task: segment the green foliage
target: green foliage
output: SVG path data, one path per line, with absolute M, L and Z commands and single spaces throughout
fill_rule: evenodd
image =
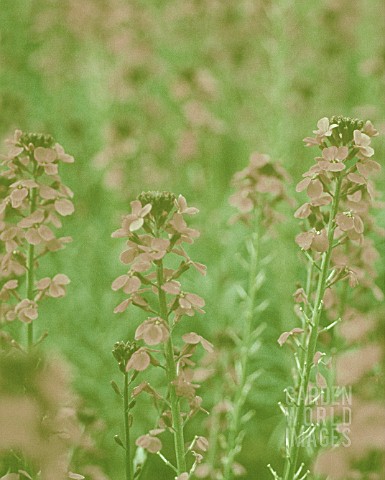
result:
M 41 272 L 60 271 L 72 278 L 65 299 L 47 300 L 40 310 L 44 322 L 36 325 L 35 338 L 48 329 L 45 350 L 60 350 L 73 366 L 75 386 L 85 404 L 104 424 L 94 435 L 98 447 L 91 457 L 113 479 L 123 478 L 122 456 L 113 439 L 117 431 L 122 435 L 120 400 L 111 389 L 110 380 L 121 381 L 111 350 L 117 340 L 131 341 L 142 314 L 132 309 L 122 317 L 112 314 L 116 301 L 109 285 L 119 275 L 118 246 L 110 237 L 130 203 L 143 190 L 169 190 L 184 194 L 188 202 L 200 209 L 200 216 L 190 222 L 201 231 L 201 240 L 189 249 L 194 258 L 208 266 L 208 276 L 195 283 L 193 291 L 206 299 L 206 316 L 185 321 L 186 331 L 194 330 L 197 321 L 202 335 L 211 340 L 237 321 L 239 301 L 233 284 L 241 280 L 236 258 L 246 234 L 240 225 L 229 226 L 227 222 L 233 211 L 227 204 L 232 174 L 246 165 L 248 155 L 257 149 L 282 162 L 296 183 L 310 164 L 312 154 L 303 148 L 302 140 L 312 129 L 316 119 L 340 113 L 371 119 L 382 131 L 385 124 L 383 2 L 379 0 L 329 2 L 278 0 L 247 1 L 122 1 L 85 0 L 81 2 L 37 0 L 3 0 L 0 13 L 0 134 L 3 140 L 15 129 L 51 133 L 76 160 L 75 166 L 63 170 L 63 180 L 75 192 L 76 215 L 66 220 L 63 231 L 74 238 L 72 245 L 41 262 Z M 247 408 L 256 412 L 248 427 L 252 435 L 246 438 L 240 460 L 248 471 L 246 478 L 270 479 L 267 462 L 282 470 L 281 440 L 284 427 L 277 404 L 290 380 L 290 365 L 276 341 L 280 332 L 296 326 L 291 295 L 305 271 L 300 268 L 293 239 L 300 229 L 292 218 L 293 207 L 285 206 L 289 220 L 278 227 L 277 237 L 263 249 L 271 252 L 271 260 L 266 269 L 266 281 L 258 294 L 270 296 L 270 305 L 262 316 L 267 326 L 261 337 L 262 344 L 252 367 L 263 371 L 248 399 Z M 144 478 L 170 479 L 170 473 L 157 456 L 151 456 L 145 465 Z M 143 410 L 134 426 L 134 437 L 153 426 Z M 206 410 L 215 402 L 213 392 L 201 391 Z M 377 140 L 376 159 L 385 158 L 384 140 Z M 385 280 L 383 263 L 381 267 L 379 282 Z M 372 461 L 370 457 L 360 468 L 366 470 Z M 73 458 L 85 462 L 79 453 Z

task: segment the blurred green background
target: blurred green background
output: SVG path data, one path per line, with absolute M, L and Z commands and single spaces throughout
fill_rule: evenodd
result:
M 117 258 L 123 243 L 109 238 L 132 199 L 143 190 L 162 189 L 184 194 L 190 204 L 198 207 L 201 213 L 191 220 L 202 236 L 189 250 L 193 258 L 208 265 L 208 277 L 190 276 L 191 289 L 206 298 L 207 316 L 186 320 L 186 330 L 196 329 L 213 342 L 227 325 L 235 326 L 239 315 L 234 283 L 242 280 L 235 257 L 247 232 L 240 226 L 226 225 L 233 212 L 227 202 L 232 174 L 246 165 L 250 152 L 261 151 L 282 162 L 294 179 L 288 188 L 293 193 L 295 184 L 312 160 L 313 152 L 303 147 L 302 138 L 311 134 L 319 118 L 336 114 L 370 118 L 378 129 L 385 133 L 385 8 L 383 0 L 276 0 L 194 0 L 188 1 L 140 0 L 0 0 L 0 138 L 5 139 L 16 129 L 51 133 L 77 161 L 63 169 L 63 179 L 75 192 L 76 215 L 65 221 L 63 234 L 73 235 L 73 243 L 41 265 L 42 273 L 64 272 L 73 280 L 64 299 L 44 303 L 36 331 L 49 330 L 46 349 L 59 349 L 73 366 L 75 386 L 85 405 L 104 423 L 95 434 L 94 462 L 100 465 L 111 479 L 123 478 L 121 454 L 112 437 L 122 431 L 120 405 L 109 384 L 110 379 L 121 380 L 110 351 L 115 341 L 130 338 L 143 315 L 132 309 L 120 317 L 111 312 L 120 299 L 110 288 L 112 280 L 124 271 Z M 287 206 L 288 221 L 279 226 L 275 241 L 263 245 L 264 253 L 273 255 L 265 288 L 271 303 L 263 318 L 267 325 L 255 366 L 264 370 L 248 403 L 257 413 L 250 425 L 241 461 L 249 471 L 247 478 L 270 479 L 266 466 L 269 462 L 279 467 L 281 462 L 282 418 L 276 403 L 291 378 L 287 354 L 275 342 L 281 330 L 295 325 L 291 296 L 297 281 L 303 277 L 293 239 L 299 228 Z M 172 478 L 158 458 L 151 458 L 148 478 Z M 139 436 L 153 421 L 152 410 L 142 407 L 135 427 Z M 382 137 L 373 141 L 380 163 L 385 151 Z M 208 388 L 200 392 L 208 409 L 213 403 L 213 392 Z

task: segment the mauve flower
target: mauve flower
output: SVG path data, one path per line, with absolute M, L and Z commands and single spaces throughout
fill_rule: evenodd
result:
M 238 209 L 241 213 L 247 213 L 253 210 L 254 206 L 254 203 L 250 197 L 250 191 L 244 188 L 243 189 L 238 192 L 237 192 L 229 197 L 229 204 L 234 207 Z
M 196 388 L 200 386 L 191 383 L 192 377 L 191 371 L 184 369 L 179 374 L 177 378 L 173 383 L 175 387 L 175 391 L 177 396 L 184 397 L 188 399 L 192 399 L 195 395 Z
M 11 317 L 7 315 L 7 319 L 12 320 L 17 317 L 21 321 L 25 323 L 30 323 L 38 317 L 38 313 L 37 306 L 36 302 L 28 299 L 25 299 L 18 303 L 15 308 L 14 313 Z
M 4 284 L 0 290 L 0 300 L 5 301 L 5 302 L 9 300 L 12 291 L 17 289 L 18 287 L 18 281 L 16 280 L 9 280 Z
M 142 347 L 135 352 L 133 354 L 127 363 L 126 367 L 126 371 L 133 369 L 137 371 L 144 371 L 149 366 L 151 362 L 151 358 L 146 349 Z
M 300 218 L 302 219 L 307 218 L 311 215 L 312 211 L 310 203 L 305 203 L 297 209 L 293 216 L 296 218 Z
M 139 245 L 138 248 L 146 253 L 146 258 L 149 258 L 151 260 L 161 260 L 165 256 L 170 245 L 170 241 L 168 239 L 158 238 L 152 238 L 150 242 L 150 246 L 143 245 Z
M 2 232 L 0 236 L 0 240 L 4 242 L 6 250 L 8 253 L 12 252 L 17 249 L 20 242 L 23 237 L 24 239 L 24 231 L 19 227 L 10 225 Z
M 192 332 L 185 334 L 182 336 L 182 340 L 187 344 L 195 345 L 199 343 L 200 343 L 205 350 L 209 353 L 212 353 L 214 350 L 213 345 L 201 336 L 195 333 L 195 332 Z
M 14 275 L 19 276 L 25 274 L 25 266 L 18 261 L 14 259 L 14 256 L 12 251 L 5 253 L 1 259 L 0 266 L 0 272 L 4 277 L 8 277 Z
M 159 317 L 150 317 L 137 328 L 135 334 L 135 340 L 143 340 L 149 345 L 155 345 L 166 342 L 169 337 L 169 331 L 168 327 L 163 319 Z
M 56 143 L 54 146 L 54 148 L 57 154 L 57 158 L 64 163 L 74 163 L 74 157 L 66 153 L 65 152 L 63 148 L 60 144 Z
M 140 200 L 135 200 L 130 203 L 132 211 L 133 212 L 124 218 L 122 226 L 125 231 L 133 232 L 138 230 L 142 227 L 144 223 L 144 219 L 152 209 L 152 205 L 148 204 L 142 207 Z
M 198 209 L 194 207 L 188 207 L 187 202 L 184 196 L 180 195 L 176 201 L 176 205 L 178 213 L 182 214 L 193 215 L 199 213 Z
M 322 144 L 322 138 L 317 136 L 316 138 L 312 137 L 307 137 L 303 139 L 303 141 L 307 147 L 316 146 L 318 146 Z
M 321 181 L 317 178 L 306 177 L 298 183 L 296 187 L 296 191 L 298 192 L 302 192 L 303 190 L 307 189 L 307 193 L 310 198 L 318 198 L 324 193 L 323 190 L 323 186 Z
M 370 137 L 373 137 L 378 136 L 379 133 L 375 128 L 370 120 L 367 120 L 362 130 L 362 132 Z
M 180 307 L 183 309 L 190 310 L 194 310 L 201 311 L 201 308 L 205 306 L 205 302 L 204 299 L 195 294 L 191 293 L 187 293 L 181 292 L 179 295 L 179 299 L 178 299 Z
M 196 436 L 194 440 L 193 445 L 191 448 L 196 451 L 204 452 L 208 451 L 209 446 L 209 442 L 206 437 L 200 436 Z
M 60 198 L 54 201 L 54 207 L 57 213 L 58 213 L 62 216 L 66 216 L 71 215 L 74 213 L 74 206 L 72 202 L 68 199 L 64 198 Z
M 323 149 L 322 153 L 322 157 L 317 157 L 316 159 L 320 168 L 325 171 L 336 172 L 342 171 L 346 168 L 343 162 L 347 157 L 349 151 L 347 147 L 345 146 L 337 148 L 336 146 L 331 146 Z
M 158 453 L 162 448 L 162 443 L 157 437 L 147 434 L 142 436 L 141 436 L 136 440 L 135 444 L 139 447 L 143 448 L 151 453 Z
M 167 293 L 173 295 L 179 295 L 181 292 L 181 283 L 175 280 L 171 280 L 171 281 L 165 283 L 161 288 Z
M 121 275 L 115 279 L 112 285 L 112 289 L 115 291 L 122 289 L 124 293 L 129 294 L 135 293 L 140 289 L 141 283 L 140 279 L 131 272 L 127 274 Z
M 182 248 L 177 248 L 172 250 L 176 254 L 180 255 L 186 259 L 186 264 L 189 265 L 193 266 L 201 275 L 205 276 L 207 272 L 207 268 L 204 264 L 197 262 L 193 261 Z
M 362 159 L 368 157 L 370 157 L 374 155 L 374 150 L 371 146 L 370 148 L 371 139 L 369 136 L 359 130 L 354 130 L 354 147 L 358 148 L 359 152 L 358 151 L 357 157 Z
M 53 298 L 57 298 L 64 297 L 66 293 L 65 286 L 70 283 L 70 279 L 66 275 L 62 274 L 57 274 L 52 278 L 46 277 L 37 282 L 37 288 L 40 292 L 44 292 L 45 295 Z
M 294 293 L 293 295 L 295 303 L 301 303 L 308 304 L 308 301 L 307 296 L 305 290 L 301 287 L 302 288 L 298 288 Z
M 120 256 L 120 261 L 124 264 L 129 264 L 133 262 L 136 257 L 140 254 L 140 250 L 138 244 L 129 240 L 128 239 L 127 244 L 128 248 L 121 253 Z
M 307 250 L 311 249 L 320 252 L 325 252 L 328 248 L 329 244 L 326 229 L 319 231 L 313 229 L 307 232 L 303 232 L 297 235 L 295 241 L 302 249 Z
M 280 336 L 277 341 L 281 347 L 285 344 L 289 337 L 293 335 L 297 335 L 302 333 L 305 331 L 301 328 L 293 328 L 291 331 L 287 332 L 283 332 Z
M 198 238 L 200 234 L 198 230 L 194 229 L 188 227 L 187 224 L 180 213 L 174 213 L 173 217 L 169 222 L 169 226 L 172 233 L 181 235 L 181 241 L 192 244 L 194 239 Z
M 373 160 L 372 160 L 365 158 L 358 162 L 357 162 L 356 166 L 357 170 L 361 176 L 362 175 L 367 180 L 369 176 L 374 173 L 378 173 L 381 171 L 381 167 L 379 163 Z
M 330 120 L 326 117 L 322 117 L 317 123 L 318 130 L 314 130 L 313 133 L 317 135 L 317 137 L 323 139 L 324 137 L 328 137 L 332 135 L 332 130 L 338 126 L 337 124 L 330 124 Z
M 316 367 L 319 363 L 322 357 L 326 355 L 325 353 L 318 351 L 317 351 L 314 356 L 313 358 L 313 362 Z
M 49 175 L 58 175 L 58 165 L 54 163 L 57 158 L 57 152 L 51 148 L 37 147 L 34 151 L 34 157 L 37 162 L 39 166 L 43 167 L 46 174 Z
M 134 293 L 130 295 L 130 298 L 126 299 L 114 308 L 114 313 L 123 313 L 128 307 L 131 303 L 142 308 L 145 310 L 149 309 L 148 308 L 148 302 L 142 297 L 138 294 Z
M 135 387 L 132 391 L 132 396 L 135 397 L 139 396 L 142 392 L 146 392 L 157 400 L 161 400 L 164 398 L 147 382 L 142 382 L 142 383 Z
M 57 198 L 59 194 L 57 190 L 47 185 L 42 184 L 40 185 L 39 186 L 39 196 L 45 200 L 52 200 Z
M 39 186 L 34 180 L 20 180 L 10 185 L 11 191 L 10 195 L 11 203 L 12 208 L 19 208 L 23 203 L 23 202 L 28 196 L 31 189 Z
M 64 236 L 66 237 L 55 238 L 45 243 L 45 246 L 46 250 L 52 252 L 60 250 L 64 248 L 66 243 L 71 243 L 72 241 L 72 237 L 68 236 Z
M 352 212 L 348 211 L 346 212 L 338 213 L 336 216 L 336 222 L 340 229 L 344 232 L 348 233 L 352 231 L 358 234 L 362 234 L 364 231 L 364 225 L 362 219 L 357 215 Z
M 30 215 L 21 220 L 18 224 L 19 227 L 27 230 L 25 234 L 25 238 L 29 244 L 36 245 L 53 240 L 55 236 L 51 229 L 46 225 L 43 224 L 45 217 L 44 210 L 38 209 Z

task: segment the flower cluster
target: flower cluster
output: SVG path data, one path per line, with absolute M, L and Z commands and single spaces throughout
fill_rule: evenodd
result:
M 296 242 L 305 253 L 308 261 L 307 279 L 304 287 L 299 286 L 293 296 L 296 304 L 296 312 L 301 320 L 301 326 L 281 334 L 278 340 L 280 347 L 289 342 L 297 353 L 295 384 L 297 394 L 290 407 L 281 407 L 287 419 L 286 448 L 286 460 L 283 480 L 301 476 L 303 465 L 298 468 L 297 463 L 306 405 L 305 396 L 310 384 L 314 382 L 320 389 L 325 388 L 332 379 L 330 372 L 330 359 L 324 360 L 325 353 L 317 349 L 325 350 L 325 345 L 321 345 L 322 335 L 327 335 L 340 320 L 343 314 L 349 287 L 361 286 L 364 290 L 372 290 L 377 297 L 381 298 L 381 293 L 374 283 L 375 274 L 374 263 L 378 255 L 372 240 L 367 237 L 367 232 L 376 230 L 374 219 L 370 216 L 372 206 L 377 206 L 377 193 L 369 176 L 380 171 L 381 167 L 373 158 L 374 154 L 370 139 L 378 134 L 371 123 L 340 116 L 323 118 L 318 122 L 314 137 L 304 138 L 306 146 L 318 146 L 321 152 L 315 159 L 315 164 L 303 174 L 303 179 L 297 184 L 297 192 L 306 191 L 308 199 L 295 213 L 295 217 L 303 221 L 304 231 L 296 236 Z M 274 478 L 280 478 L 273 470 Z
M 207 351 L 213 351 L 212 344 L 194 331 L 180 336 L 182 345 L 179 349 L 174 346 L 177 325 L 184 316 L 193 316 L 197 313 L 204 313 L 204 300 L 194 293 L 184 290 L 180 280 L 181 276 L 192 267 L 204 276 L 206 272 L 205 266 L 192 260 L 184 249 L 183 243 L 192 244 L 200 233 L 187 225 L 186 217 L 198 213 L 197 208 L 189 207 L 183 195 L 177 196 L 167 192 L 148 192 L 142 194 L 131 203 L 131 213 L 123 217 L 121 228 L 113 233 L 112 238 L 126 238 L 126 246 L 119 257 L 128 270 L 113 281 L 112 289 L 123 293 L 125 298 L 115 309 L 115 313 L 123 313 L 131 304 L 143 310 L 149 315 L 146 320 L 137 327 L 135 334 L 136 343 L 125 349 L 127 354 L 121 362 L 126 372 L 131 372 L 132 376 L 130 382 L 151 366 L 161 367 L 166 371 L 168 386 L 168 400 L 154 390 L 147 382 L 143 382 L 131 391 L 134 398 L 144 391 L 152 396 L 157 407 L 160 398 L 163 402 L 158 427 L 137 439 L 136 444 L 153 453 L 158 453 L 162 447 L 162 441 L 157 437 L 166 430 L 173 432 L 177 465 L 174 470 L 180 475 L 186 474 L 188 479 L 192 472 L 188 473 L 185 458 L 186 452 L 183 429 L 188 419 L 201 409 L 202 399 L 195 393 L 198 386 L 194 380 L 194 362 L 191 357 L 199 344 Z M 194 455 L 193 471 L 202 457 L 196 442 L 187 450 Z M 169 260 L 169 266 L 164 263 Z M 187 408 L 181 408 L 185 404 Z
M 361 281 L 367 286 L 371 286 L 378 296 L 379 292 L 373 281 L 373 263 L 378 255 L 371 240 L 364 237 L 364 231 L 375 230 L 375 223 L 370 214 L 371 207 L 376 204 L 377 193 L 370 177 L 380 171 L 381 167 L 373 158 L 374 150 L 370 145 L 371 138 L 379 134 L 370 121 L 366 122 L 339 116 L 330 119 L 324 118 L 317 123 L 318 129 L 314 131 L 316 138 L 305 138 L 306 145 L 318 145 L 321 150 L 321 156 L 315 158 L 316 162 L 303 176 L 303 180 L 298 183 L 297 192 L 306 191 L 309 198 L 295 213 L 295 218 L 306 219 L 310 228 L 298 235 L 295 240 L 302 249 L 317 252 L 324 252 L 328 250 L 330 241 L 333 241 L 332 263 L 334 270 L 333 284 L 341 278 L 348 278 L 352 287 Z M 327 225 L 331 214 L 330 209 L 335 193 L 333 189 L 337 181 L 339 185 L 338 190 L 339 201 L 333 220 L 333 235 L 329 239 L 327 233 Z
M 2 457 L 12 452 L 14 459 L 10 464 L 10 472 L 3 477 L 4 479 L 39 478 L 46 480 L 54 478 L 58 480 L 71 479 L 84 479 L 84 476 L 70 471 L 71 452 L 82 443 L 82 429 L 77 416 L 77 399 L 71 390 L 68 368 L 59 358 L 48 360 L 41 355 L 26 355 L 11 347 L 10 340 L 3 332 L 1 341 L 8 346 L 0 354 L 0 419 L 2 427 L 2 434 L 0 440 L 0 463 L 3 467 Z
M 59 164 L 73 163 L 73 157 L 65 153 L 63 148 L 49 135 L 26 133 L 17 130 L 12 140 L 8 141 L 9 149 L 7 154 L 1 156 L 2 176 L 7 186 L 2 193 L 0 204 L 0 297 L 2 301 L 0 315 L 2 321 L 11 321 L 17 318 L 22 322 L 30 323 L 38 317 L 38 302 L 45 296 L 57 298 L 65 295 L 65 287 L 69 282 L 68 277 L 59 273 L 52 279 L 47 277 L 35 282 L 34 271 L 40 258 L 47 253 L 61 249 L 72 239 L 68 237 L 58 237 L 54 230 L 62 227 L 61 218 L 72 214 L 75 210 L 71 199 L 74 195 L 69 188 L 63 184 L 59 175 Z M 24 275 L 26 285 L 24 294 L 20 292 Z
M 303 139 L 308 146 L 318 145 L 321 150 L 321 156 L 315 158 L 316 162 L 308 171 L 303 174 L 303 179 L 297 184 L 297 193 L 305 190 L 309 198 L 295 213 L 296 218 L 307 219 L 311 228 L 297 236 L 296 241 L 299 246 L 305 250 L 311 249 L 316 252 L 323 252 L 327 250 L 329 242 L 325 230 L 329 216 L 329 207 L 332 202 L 334 193 L 332 189 L 336 180 L 340 178 L 339 192 L 340 202 L 334 219 L 336 227 L 334 237 L 340 245 L 350 240 L 360 244 L 363 242 L 364 224 L 372 225 L 372 220 L 368 218 L 370 205 L 376 197 L 374 186 L 369 178 L 371 174 L 379 172 L 381 166 L 373 159 L 374 151 L 370 144 L 371 138 L 379 134 L 370 121 L 365 122 L 344 117 L 333 117 L 329 120 L 326 116 L 317 123 L 318 129 L 314 131 L 316 138 L 310 137 Z
M 236 191 L 229 199 L 230 204 L 239 210 L 239 214 L 235 219 L 240 219 L 248 224 L 252 216 L 252 212 L 261 211 L 261 217 L 264 224 L 269 225 L 279 219 L 279 215 L 276 209 L 277 204 L 283 200 L 290 202 L 290 200 L 286 193 L 285 183 L 290 182 L 290 177 L 284 168 L 277 162 L 271 162 L 269 155 L 257 153 L 252 153 L 248 166 L 233 176 L 232 183 Z

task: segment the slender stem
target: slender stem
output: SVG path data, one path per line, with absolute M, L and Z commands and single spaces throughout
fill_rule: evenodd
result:
M 131 457 L 130 434 L 130 427 L 129 404 L 129 398 L 128 387 L 129 385 L 128 372 L 124 372 L 124 390 L 123 394 L 124 414 L 125 436 L 125 464 L 126 480 L 133 480 L 133 475 Z
M 26 263 L 26 290 L 27 299 L 33 300 L 34 274 L 34 261 L 35 263 L 34 254 L 35 249 L 33 244 L 28 244 L 27 256 Z M 33 321 L 27 324 L 27 340 L 28 350 L 31 351 L 33 344 Z M 36 201 L 37 191 L 36 187 L 31 189 L 30 204 L 30 215 L 34 212 L 36 208 Z
M 172 418 L 172 424 L 174 432 L 174 442 L 178 476 L 186 471 L 186 468 L 183 425 L 183 421 L 181 414 L 179 398 L 177 397 L 174 383 L 177 378 L 177 368 L 174 355 L 174 350 L 171 333 L 165 345 L 164 351 L 167 367 L 167 374 L 169 386 Z M 163 320 L 169 325 L 171 331 L 165 293 L 161 288 L 164 282 L 163 269 L 163 262 L 160 260 L 157 266 L 157 275 L 158 291 L 160 315 Z
M 207 464 L 214 470 L 216 466 L 217 453 L 218 447 L 218 440 L 220 429 L 220 413 L 219 409 L 214 408 L 210 415 L 211 419 L 210 425 L 209 444 L 210 447 L 208 451 L 207 458 Z M 217 405 L 223 397 L 222 387 L 218 392 L 215 397 L 214 405 Z M 223 382 L 220 384 L 223 385 Z
M 323 300 L 326 288 L 326 284 L 330 263 L 331 254 L 333 249 L 333 241 L 335 225 L 334 222 L 338 209 L 342 177 L 341 175 L 337 179 L 336 186 L 327 229 L 328 237 L 328 250 L 322 254 L 321 267 L 321 271 L 318 278 L 315 301 L 313 306 L 312 323 L 307 347 L 307 351 L 302 360 L 302 371 L 300 383 L 293 421 L 291 438 L 289 444 L 290 451 L 285 463 L 284 480 L 293 480 L 297 467 L 300 446 L 298 440 L 303 423 L 304 417 L 306 394 L 308 387 L 313 360 L 316 350 L 319 331 L 319 323 L 323 307 Z
M 227 452 L 224 468 L 224 480 L 231 480 L 233 477 L 233 465 L 237 452 L 238 454 L 237 442 L 240 426 L 240 422 L 243 411 L 243 407 L 247 397 L 247 390 L 246 386 L 248 378 L 248 366 L 252 341 L 252 326 L 254 315 L 255 304 L 258 287 L 256 279 L 258 267 L 259 231 L 258 233 L 258 226 L 252 236 L 252 243 L 250 251 L 250 262 L 248 286 L 248 307 L 245 315 L 244 332 L 242 339 L 242 344 L 240 350 L 240 374 L 239 383 L 237 386 L 232 415 L 230 419 Z

